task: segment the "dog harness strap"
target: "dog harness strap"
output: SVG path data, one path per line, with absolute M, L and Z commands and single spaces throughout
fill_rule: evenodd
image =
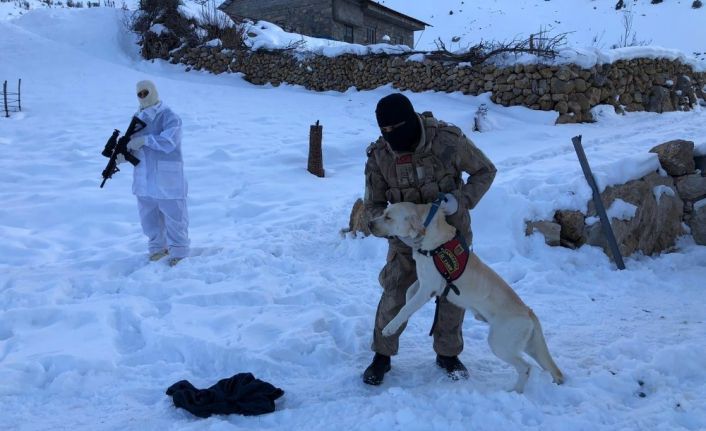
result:
M 440 305 L 440 299 L 448 296 L 449 290 L 453 290 L 457 295 L 460 295 L 460 291 L 457 286 L 456 286 L 451 282 L 447 282 L 447 284 L 442 294 L 442 295 L 436 297 L 435 304 L 435 312 L 433 321 L 431 329 L 430 328 L 429 336 L 432 336 L 435 328 L 438 321 L 438 317 Z
M 443 193 L 439 193 L 437 199 L 433 201 L 429 213 L 426 218 L 423 225 L 425 228 L 428 227 L 443 201 L 444 203 L 447 199 Z
M 454 283 L 448 282 L 441 296 L 445 298 L 448 294 L 449 290 L 453 290 L 455 294 L 460 295 L 460 291 L 457 286 L 456 287 Z
M 456 286 L 451 282 L 447 282 L 447 284 L 442 294 L 442 295 L 436 297 L 435 304 L 435 312 L 431 329 L 430 328 L 429 336 L 432 336 L 435 328 L 438 321 L 438 317 L 440 305 L 440 298 L 448 296 L 449 290 L 453 290 L 457 295 L 460 295 L 460 291 L 457 286 Z

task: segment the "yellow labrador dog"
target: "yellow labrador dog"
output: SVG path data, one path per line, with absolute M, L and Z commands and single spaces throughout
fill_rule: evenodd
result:
M 492 351 L 496 356 L 514 367 L 520 375 L 513 389 L 521 394 L 529 376 L 530 366 L 523 357 L 522 352 L 526 353 L 551 374 L 555 383 L 562 384 L 564 377 L 549 353 L 539 320 L 534 313 L 502 278 L 476 256 L 472 251 L 468 251 L 466 267 L 453 282 L 458 292 L 447 290 L 447 299 L 458 306 L 472 311 L 477 319 L 488 323 L 490 327 L 488 341 Z M 452 242 L 456 236 L 456 229 L 447 223 L 441 211 L 433 214 L 431 220 L 422 221 L 428 218 L 433 204 L 416 204 L 404 202 L 390 205 L 382 215 L 370 221 L 369 226 L 373 235 L 381 237 L 395 236 L 412 247 L 418 279 L 406 292 L 406 304 L 381 332 L 387 337 L 392 334 L 431 298 L 441 295 L 449 283 L 437 268 L 430 251 L 439 250 L 440 246 Z

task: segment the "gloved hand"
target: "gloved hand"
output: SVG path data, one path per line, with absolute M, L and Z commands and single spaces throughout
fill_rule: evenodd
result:
M 141 147 L 145 145 L 146 140 L 144 136 L 140 136 L 140 137 L 133 138 L 129 141 L 127 145 L 127 149 L 131 151 L 136 151 L 140 149 Z
M 446 216 L 452 215 L 458 211 L 458 202 L 454 195 L 450 193 L 445 193 L 445 201 L 442 201 L 440 207 Z

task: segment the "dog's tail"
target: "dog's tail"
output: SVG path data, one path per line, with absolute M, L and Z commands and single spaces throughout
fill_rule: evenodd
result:
M 561 384 L 564 382 L 564 378 L 563 374 L 554 361 L 550 354 L 545 340 L 540 322 L 533 311 L 529 308 L 529 316 L 534 324 L 534 328 L 526 347 L 525 352 L 535 360 L 541 367 L 552 375 L 555 384 Z

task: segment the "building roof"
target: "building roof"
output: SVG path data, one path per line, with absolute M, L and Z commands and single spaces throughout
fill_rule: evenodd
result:
M 406 23 L 414 30 L 423 30 L 425 26 L 431 26 L 431 25 L 422 21 L 389 8 L 371 0 L 363 0 L 362 5 L 372 13 L 377 13 L 383 16 L 396 18 L 401 21 Z M 224 0 L 218 7 L 218 9 L 223 11 L 236 0 Z
M 224 11 L 225 11 L 226 8 L 232 4 L 234 0 L 226 0 L 220 4 L 217 8 L 218 9 Z
M 422 21 L 394 10 L 374 1 L 370 0 L 366 0 L 364 3 L 366 8 L 373 12 L 379 12 L 384 15 L 391 15 L 404 21 L 408 22 L 413 25 L 411 26 L 418 27 L 414 30 L 423 30 L 425 26 L 431 26 L 431 25 Z

